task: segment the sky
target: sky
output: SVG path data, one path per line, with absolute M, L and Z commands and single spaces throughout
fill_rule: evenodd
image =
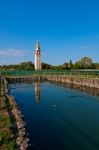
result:
M 99 62 L 99 0 L 0 0 L 0 65 L 9 64 L 17 64 L 21 62 L 28 61 L 32 61 L 34 64 L 34 53 L 36 42 L 39 40 L 41 47 L 41 54 L 42 61 L 53 65 L 57 65 L 62 64 L 69 61 L 70 59 L 74 62 L 79 61 L 83 56 L 88 56 L 92 58 L 94 62 Z

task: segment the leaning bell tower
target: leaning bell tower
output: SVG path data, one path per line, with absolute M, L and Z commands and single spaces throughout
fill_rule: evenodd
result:
M 39 42 L 37 42 L 35 50 L 35 70 L 41 70 L 41 53 L 40 46 Z

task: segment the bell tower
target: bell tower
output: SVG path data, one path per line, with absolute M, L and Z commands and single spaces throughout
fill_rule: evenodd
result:
M 36 45 L 35 52 L 35 70 L 41 70 L 41 53 L 39 40 Z

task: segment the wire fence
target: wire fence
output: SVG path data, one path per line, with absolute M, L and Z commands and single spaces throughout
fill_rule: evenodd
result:
M 28 76 L 34 76 L 38 75 L 42 76 L 51 75 L 55 75 L 59 76 L 57 75 L 61 76 L 59 75 L 68 76 L 86 76 L 84 77 L 88 76 L 86 77 L 90 76 L 88 77 L 92 76 L 90 77 L 95 77 L 99 78 L 99 70 L 43 70 L 39 71 L 31 70 L 14 70 L 16 71 L 9 70 L 5 70 L 7 71 L 2 70 L 1 75 L 4 76 L 13 76 L 17 77 Z

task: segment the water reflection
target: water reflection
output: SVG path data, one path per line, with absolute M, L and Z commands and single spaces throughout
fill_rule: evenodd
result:
M 99 89 L 97 88 L 88 87 L 76 85 L 67 83 L 51 82 L 53 81 L 50 82 L 51 84 L 55 84 L 59 86 L 62 86 L 66 88 L 74 89 L 79 91 L 88 93 L 92 95 L 97 96 L 99 97 Z
M 84 92 L 88 93 L 92 95 L 97 96 L 99 97 L 99 89 L 89 87 L 81 86 L 70 84 L 65 84 L 67 83 L 63 84 L 65 83 L 54 82 L 50 82 L 51 84 L 55 84 L 59 86 L 64 86 L 62 87 L 73 89 Z M 41 87 L 41 83 L 40 80 L 37 80 L 34 84 L 35 99 L 35 100 L 38 105 L 40 102 L 41 90 L 40 85 Z
M 99 89 L 89 88 L 84 87 L 80 86 L 76 86 L 71 84 L 61 84 L 57 82 L 51 82 L 51 84 L 44 82 L 45 83 L 38 81 L 32 81 L 30 85 L 28 82 L 21 84 L 20 88 L 16 89 L 13 90 L 13 95 L 18 102 L 23 104 L 22 111 L 23 112 L 26 119 L 28 125 L 27 127 L 29 134 L 30 132 L 29 136 L 31 144 L 31 150 L 51 150 L 55 149 L 60 150 L 64 150 L 68 149 L 71 150 L 75 149 L 78 150 L 82 149 L 83 150 L 87 149 L 92 150 L 98 150 L 99 148 L 99 140 L 98 142 L 99 136 L 99 104 L 97 100 L 97 98 L 89 96 L 85 94 L 73 92 L 72 90 L 69 90 L 66 88 L 79 90 L 91 93 L 91 94 L 96 95 L 98 96 L 99 92 Z M 42 99 L 42 105 L 35 105 L 40 103 L 41 97 Z M 56 84 L 59 86 L 52 86 Z M 93 102 L 90 103 L 91 100 L 96 102 Z M 63 86 L 65 88 L 59 88 Z M 81 99 L 79 97 L 80 95 Z M 31 111 L 31 116 L 30 114 Z
M 36 81 L 34 84 L 35 97 L 36 103 L 39 104 L 40 102 L 40 81 Z
M 85 92 L 95 96 L 98 96 L 99 98 L 99 89 L 88 87 L 81 86 L 70 84 L 65 84 L 67 83 L 63 84 L 65 83 L 54 82 L 50 82 L 51 84 L 55 84 L 59 86 L 62 86 L 66 88 L 75 89 L 79 91 Z M 34 85 L 35 99 L 36 103 L 39 104 L 40 102 L 41 91 L 40 87 L 41 85 L 40 80 L 39 80 L 35 82 Z

